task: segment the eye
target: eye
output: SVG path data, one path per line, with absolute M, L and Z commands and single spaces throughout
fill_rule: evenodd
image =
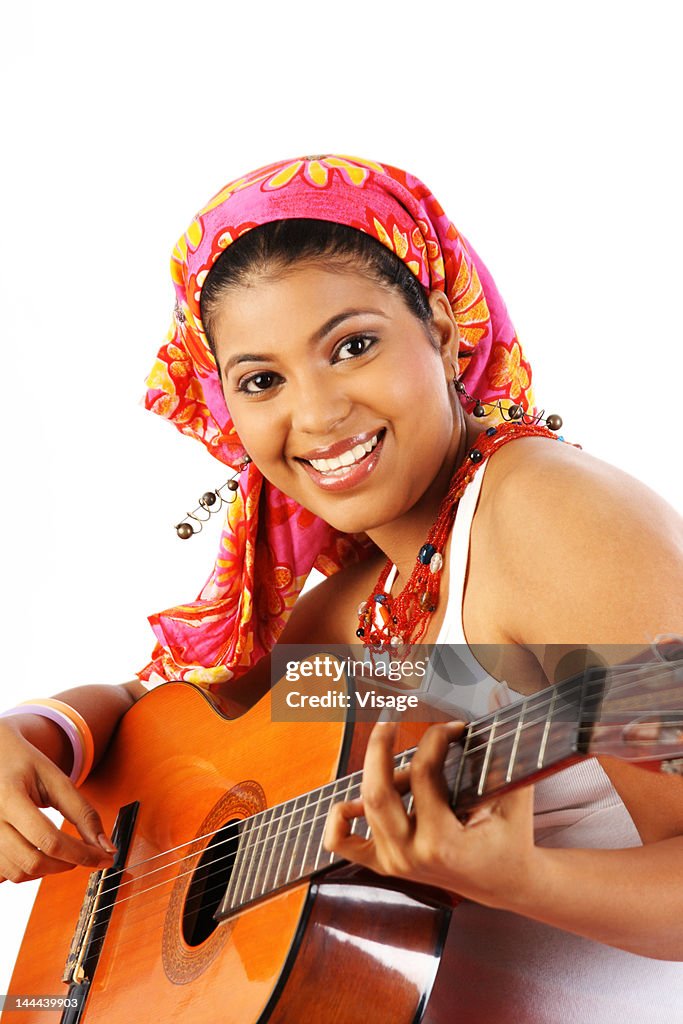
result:
M 344 361 L 349 359 L 356 358 L 366 353 L 378 340 L 375 336 L 366 334 L 360 334 L 344 341 L 336 351 L 335 358 L 339 361 Z
M 255 395 L 262 394 L 272 389 L 275 383 L 277 383 L 279 375 L 271 372 L 260 372 L 244 378 L 239 383 L 236 390 L 249 395 Z

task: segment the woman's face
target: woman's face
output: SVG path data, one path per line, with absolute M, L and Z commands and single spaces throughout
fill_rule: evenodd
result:
M 429 301 L 435 313 L 434 331 L 441 348 L 435 348 L 423 324 L 410 311 L 397 290 L 385 287 L 361 272 L 318 268 L 308 263 L 272 280 L 262 275 L 225 293 L 213 321 L 213 333 L 226 401 L 238 433 L 253 462 L 272 484 L 341 531 L 362 532 L 394 521 L 414 506 L 435 478 L 452 449 L 454 430 L 452 389 L 448 386 L 453 374 L 453 343 L 458 334 L 444 296 L 434 292 Z

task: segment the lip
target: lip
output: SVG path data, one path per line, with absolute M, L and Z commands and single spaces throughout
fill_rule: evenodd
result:
M 328 446 L 312 450 L 305 454 L 297 456 L 298 459 L 307 460 L 325 458 L 333 458 L 351 449 L 357 445 L 366 443 L 379 433 L 384 428 L 378 427 L 377 429 L 359 434 L 334 443 Z
M 375 469 L 379 460 L 387 432 L 383 430 L 375 432 L 382 434 L 375 448 L 358 462 L 348 467 L 343 467 L 343 472 L 336 470 L 334 475 L 324 474 L 315 469 L 309 462 L 301 461 L 302 466 L 315 484 L 325 491 L 337 491 L 346 490 L 357 486 L 365 480 Z M 370 440 L 375 434 L 366 435 L 366 440 Z

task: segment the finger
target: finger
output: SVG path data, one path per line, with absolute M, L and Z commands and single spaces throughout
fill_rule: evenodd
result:
M 461 721 L 432 725 L 425 733 L 412 759 L 410 767 L 411 787 L 413 795 L 413 807 L 420 829 L 436 824 L 440 829 L 445 803 L 450 811 L 448 787 L 444 775 L 444 764 L 450 745 L 460 737 L 465 726 Z
M 100 844 L 85 842 L 62 831 L 44 814 L 34 805 L 28 796 L 17 793 L 6 807 L 5 812 L 8 823 L 35 848 L 42 852 L 46 857 L 53 858 L 62 862 L 67 866 L 110 866 L 113 862 L 113 855 L 104 850 Z M 64 814 L 56 801 L 52 804 Z
M 48 796 L 53 806 L 61 812 L 77 829 L 85 841 L 112 854 L 116 853 L 116 848 L 106 834 L 99 814 L 88 802 L 67 776 L 48 761 L 45 781 Z
M 323 846 L 330 852 L 342 852 L 341 847 L 347 838 L 351 836 L 355 823 L 363 813 L 362 800 L 349 801 L 333 804 L 328 813 L 323 836 Z
M 4 807 L 8 822 L 33 845 L 49 856 L 77 865 L 92 866 L 112 863 L 112 853 L 104 849 L 97 836 L 104 831 L 98 814 L 81 795 L 66 776 L 54 766 L 50 765 L 50 769 L 40 768 L 39 788 L 45 793 L 45 803 L 57 809 L 66 819 L 74 824 L 84 838 L 85 842 L 58 829 L 48 817 L 37 808 L 34 801 L 26 790 L 16 790 Z
M 32 880 L 51 874 L 72 870 L 75 865 L 48 856 L 34 846 L 8 824 L 3 823 L 0 827 L 0 843 L 3 853 L 0 869 L 5 877 L 16 883 Z
M 412 831 L 412 826 L 399 793 L 396 789 L 393 754 L 393 747 L 396 730 L 394 723 L 378 723 L 372 731 L 366 751 L 361 788 L 361 793 L 365 817 L 372 830 L 376 840 L 383 842 L 387 840 L 402 840 Z
M 357 800 L 333 805 L 328 815 L 323 838 L 324 848 L 347 859 L 377 870 L 377 859 L 374 841 L 352 833 L 354 824 L 362 814 L 363 810 L 362 801 Z

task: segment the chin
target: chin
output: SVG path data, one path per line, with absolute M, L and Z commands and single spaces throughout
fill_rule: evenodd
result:
M 312 513 L 318 516 L 339 532 L 350 534 L 363 534 L 392 522 L 397 517 L 394 512 L 383 514 L 369 514 L 368 510 L 349 510 L 345 512 L 340 509 L 333 509 L 328 506 L 327 508 L 308 508 Z

